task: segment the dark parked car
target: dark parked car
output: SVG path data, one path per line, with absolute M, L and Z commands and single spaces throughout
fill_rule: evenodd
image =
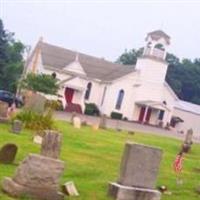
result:
M 10 107 L 15 101 L 16 107 L 21 107 L 23 105 L 23 101 L 19 98 L 17 97 L 12 93 L 8 91 L 2 90 L 0 90 L 0 100 L 9 104 Z

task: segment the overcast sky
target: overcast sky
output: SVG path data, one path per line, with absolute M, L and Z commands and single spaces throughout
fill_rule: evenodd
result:
M 23 0 L 0 0 L 0 16 L 3 20 L 5 28 L 16 33 L 15 37 L 28 45 L 34 46 L 40 36 L 43 36 L 44 41 L 70 49 L 78 51 L 99 57 L 103 57 L 109 60 L 114 61 L 125 49 L 138 48 L 144 46 L 144 39 L 147 33 L 157 29 L 161 29 L 171 36 L 171 46 L 169 51 L 182 58 L 184 57 L 191 58 L 200 57 L 200 0 L 184 0 L 180 1 L 170 0 L 166 1 L 162 0 L 151 0 L 147 1 L 139 0 L 107 0 L 101 1 L 93 0 L 75 0 L 71 1 L 67 0 Z

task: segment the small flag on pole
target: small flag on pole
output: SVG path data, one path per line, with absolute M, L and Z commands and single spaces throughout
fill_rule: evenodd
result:
M 183 153 L 182 152 L 178 154 L 177 155 L 174 161 L 173 166 L 174 170 L 176 173 L 180 173 L 182 171 L 183 165 Z

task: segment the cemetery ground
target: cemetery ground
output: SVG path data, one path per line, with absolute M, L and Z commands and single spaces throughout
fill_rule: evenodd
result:
M 81 129 L 76 129 L 70 124 L 63 121 L 56 121 L 56 127 L 63 135 L 61 155 L 60 159 L 65 162 L 65 170 L 60 181 L 62 183 L 69 181 L 74 181 L 80 195 L 79 197 L 70 197 L 69 200 L 77 199 L 78 200 L 108 200 L 107 191 L 109 181 L 116 181 L 116 177 L 118 177 L 119 168 L 125 142 L 130 141 L 138 143 L 145 144 L 161 148 L 163 151 L 163 156 L 160 168 L 160 172 L 158 177 L 157 186 L 163 185 L 167 186 L 168 190 L 172 192 L 172 195 L 162 194 L 162 200 L 195 200 L 200 199 L 200 195 L 195 192 L 196 187 L 200 185 L 200 144 L 194 144 L 190 153 L 185 156 L 182 175 L 183 185 L 176 185 L 176 177 L 172 168 L 172 164 L 176 156 L 176 154 L 180 149 L 182 142 L 178 140 L 166 137 L 157 136 L 148 134 L 138 133 L 131 135 L 126 132 L 117 132 L 113 130 L 104 130 L 100 129 L 95 131 L 89 126 L 82 127 Z M 20 135 L 12 134 L 9 130 L 11 127 L 5 124 L 0 124 L 0 147 L 7 143 L 15 143 L 18 147 L 18 152 L 16 158 L 15 163 L 11 165 L 0 164 L 0 180 L 2 181 L 4 176 L 13 177 L 15 170 L 21 161 L 26 157 L 28 153 L 40 153 L 40 145 L 33 143 L 32 139 L 34 132 L 24 129 Z M 0 193 L 0 199 L 5 200 L 12 200 L 12 198 L 1 192 Z M 28 197 L 22 197 L 23 200 L 28 200 Z

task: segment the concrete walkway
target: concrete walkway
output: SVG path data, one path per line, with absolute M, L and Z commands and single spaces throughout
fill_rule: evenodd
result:
M 130 122 L 119 120 L 115 120 L 108 118 L 106 120 L 106 126 L 107 128 L 116 129 L 116 130 L 119 129 L 127 131 L 142 132 L 142 133 L 158 135 L 162 136 L 175 138 L 180 140 L 184 140 L 185 136 L 185 134 L 181 134 L 176 132 L 177 131 L 171 131 L 164 129 L 152 126 L 140 124 L 135 122 Z M 89 116 L 87 115 L 75 114 L 80 117 L 82 122 L 86 122 L 88 125 L 92 125 L 97 124 L 100 122 L 100 118 L 99 117 Z M 63 111 L 57 111 L 54 113 L 54 117 L 59 120 L 62 120 L 70 122 L 72 115 L 72 113 L 68 113 Z M 193 141 L 196 143 L 200 143 L 200 138 L 193 138 Z

